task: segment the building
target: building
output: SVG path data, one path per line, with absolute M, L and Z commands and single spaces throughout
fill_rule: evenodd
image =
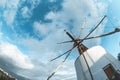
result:
M 10 75 L 1 69 L 0 70 L 0 80 L 17 80 L 14 78 Z
M 119 61 L 116 59 L 110 54 L 106 51 L 105 50 L 105 49 L 100 46 L 97 46 L 93 47 L 89 49 L 88 49 L 76 59 L 75 64 L 76 72 L 77 76 L 77 80 L 120 80 L 120 61 Z M 87 61 L 87 63 L 85 62 Z M 86 61 L 85 60 L 86 58 Z

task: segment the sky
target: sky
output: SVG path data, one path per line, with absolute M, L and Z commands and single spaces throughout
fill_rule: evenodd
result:
M 51 59 L 63 53 L 69 49 L 70 49 L 73 44 L 71 43 L 63 44 L 59 45 L 56 43 L 64 41 L 69 40 L 71 39 L 65 34 L 64 30 L 66 30 L 70 32 L 76 38 L 79 34 L 81 29 L 83 28 L 82 34 L 81 34 L 80 38 L 84 38 L 99 22 L 103 17 L 105 15 L 107 16 L 103 22 L 101 24 L 90 36 L 94 36 L 102 34 L 113 31 L 116 27 L 120 28 L 120 10 L 119 6 L 120 0 L 73 0 L 20 0 L 0 0 L 0 68 L 1 68 L 19 80 L 45 80 L 52 71 L 64 58 L 64 57 L 52 62 L 50 62 Z M 119 44 L 120 40 L 120 36 L 119 38 L 120 33 L 118 33 L 102 38 L 94 39 L 83 42 L 88 48 L 89 48 L 93 46 L 100 45 L 105 48 L 108 52 L 116 58 L 117 58 L 117 54 L 120 53 L 120 48 Z M 62 66 L 51 80 L 76 80 L 76 74 L 74 66 L 74 62 L 78 55 L 77 49 L 74 49 L 68 59 L 63 66 Z

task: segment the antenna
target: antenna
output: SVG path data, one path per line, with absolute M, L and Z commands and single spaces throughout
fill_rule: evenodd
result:
M 105 15 L 98 24 L 94 27 L 92 31 L 91 31 L 82 39 L 81 40 L 78 35 L 78 38 L 74 38 L 68 31 L 64 30 L 68 36 L 69 36 L 71 40 L 69 41 L 65 41 L 58 44 L 60 44 L 64 43 L 73 42 L 74 43 L 71 49 L 70 49 L 64 53 L 58 56 L 51 60 L 52 61 L 53 61 L 65 55 L 66 55 L 65 59 L 60 63 L 56 69 L 52 72 L 50 76 L 48 76 L 47 80 L 49 80 L 56 72 L 63 64 L 69 56 L 71 53 L 73 49 L 77 47 L 78 50 L 80 55 L 83 55 L 83 57 L 87 66 L 89 72 L 91 77 L 91 80 L 95 80 L 94 79 L 89 66 L 87 61 L 84 55 L 85 54 L 81 54 L 88 49 L 85 45 L 84 47 L 84 44 L 81 43 L 85 40 L 97 38 L 107 36 L 115 33 L 120 32 L 120 29 L 118 28 L 117 28 L 113 31 L 108 33 L 93 37 L 89 37 L 89 35 L 91 35 L 98 27 L 103 21 L 106 17 Z M 80 30 L 80 36 L 82 32 Z

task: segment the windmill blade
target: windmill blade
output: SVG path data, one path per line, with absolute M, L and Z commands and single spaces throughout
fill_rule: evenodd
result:
M 68 41 L 66 41 L 58 43 L 57 44 L 67 43 L 72 42 L 76 41 L 75 40 L 71 34 L 65 30 L 64 30 L 66 33 L 72 40 Z M 71 32 L 72 32 L 72 31 L 71 30 Z
M 63 64 L 65 62 L 62 61 L 55 69 L 51 74 L 52 75 L 48 76 L 47 80 L 49 80 L 53 75 L 54 77 L 54 75 L 57 71 Z
M 82 33 L 84 28 L 81 28 L 78 38 L 80 38 L 80 37 Z
M 70 31 L 74 38 L 75 37 L 76 37 L 74 33 L 70 30 Z
M 78 44 L 74 45 L 73 46 L 70 50 L 69 50 L 55 58 L 50 61 L 53 61 L 57 59 L 66 54 L 73 50 L 77 45 Z M 72 39 L 72 41 L 76 42 L 72 35 L 68 32 L 65 30 L 64 30 L 68 36 Z
M 78 37 L 78 39 L 79 39 L 82 33 L 84 28 L 83 28 L 86 22 L 86 17 L 84 21 L 83 22 L 81 30 L 80 28 L 80 33 Z M 75 42 L 72 40 L 74 40 L 73 36 L 71 41 L 66 41 L 58 43 L 59 44 L 67 43 L 71 42 Z M 66 33 L 67 34 L 70 36 L 72 36 L 65 30 L 64 30 Z M 73 34 L 74 38 L 75 36 L 72 31 L 70 32 Z
M 84 28 L 83 27 L 85 26 L 86 22 L 86 17 L 83 22 L 82 26 L 80 30 L 80 32 L 78 36 L 78 40 L 79 39 L 82 33 Z
M 67 32 L 66 30 L 64 30 L 66 33 L 73 40 L 61 42 L 57 44 L 69 43 L 69 42 L 74 42 L 76 40 L 74 39 L 75 35 L 72 33 L 72 31 L 71 32 L 72 34 L 74 35 L 72 36 L 69 32 Z M 74 37 L 73 36 L 74 36 Z
M 75 42 L 71 40 L 69 41 L 64 41 L 56 44 L 63 44 L 64 43 Z
M 106 17 L 106 14 L 102 19 L 92 31 L 82 39 L 80 39 L 79 43 L 77 45 L 83 42 L 93 31 L 95 31 L 102 22 Z
M 116 28 L 114 31 L 104 34 L 98 36 L 92 37 L 90 37 L 83 40 L 85 40 L 97 38 L 106 36 L 111 35 L 115 33 L 120 32 L 120 29 Z
M 119 28 L 115 28 L 115 30 L 111 32 L 97 36 L 85 38 L 86 39 L 81 39 L 81 40 L 85 40 L 92 39 L 96 38 L 103 37 L 114 34 L 118 32 L 120 32 L 120 29 Z M 78 39 L 76 40 L 79 41 L 80 41 L 80 39 Z M 71 40 L 71 42 L 72 42 L 72 41 Z
M 65 30 L 64 30 L 69 37 L 74 41 L 75 41 L 74 37 L 68 32 Z
M 86 38 L 94 31 L 98 28 L 98 27 L 106 17 L 106 14 L 102 19 L 92 31 L 84 38 Z
M 91 32 L 82 39 L 78 39 L 79 41 L 79 43 L 77 43 L 75 39 L 74 39 L 70 33 L 65 30 L 64 30 L 66 33 L 72 40 L 73 41 L 76 43 L 73 48 L 74 48 L 85 40 L 87 39 L 87 38 L 91 33 L 97 29 L 97 28 L 102 22 L 106 17 L 106 14 L 102 19 Z M 60 56 L 60 57 L 64 55 L 65 54 L 67 54 L 65 53 L 61 55 Z M 68 49 L 68 51 L 69 51 L 69 50 Z M 59 56 L 58 57 L 59 59 Z M 57 57 L 56 58 L 57 60 Z
M 53 75 L 54 77 L 54 75 L 58 70 L 65 62 L 67 58 L 68 58 L 72 51 L 72 49 L 66 56 L 64 60 L 54 69 L 50 76 L 48 76 L 47 80 L 49 80 Z
M 73 47 L 64 53 L 58 56 L 51 60 L 49 61 L 53 61 L 57 59 L 70 52 L 77 46 L 73 45 Z
M 118 32 L 120 32 L 120 29 L 119 28 L 115 28 L 115 30 L 111 32 L 97 36 L 85 38 L 84 40 L 92 39 L 96 38 L 103 37 L 114 34 Z M 63 42 L 63 43 L 72 42 L 74 41 L 65 41 L 67 42 Z M 77 39 L 77 41 L 80 41 L 80 39 Z M 81 40 L 83 40 L 82 38 Z

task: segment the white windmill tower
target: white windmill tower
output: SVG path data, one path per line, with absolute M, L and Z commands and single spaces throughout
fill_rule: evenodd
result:
M 120 76 L 118 72 L 116 71 L 119 70 L 120 70 L 120 65 L 118 65 L 118 61 L 104 50 L 102 47 L 98 46 L 93 47 L 89 49 L 83 44 L 81 43 L 86 40 L 91 39 L 97 38 L 109 35 L 119 32 L 120 32 L 120 29 L 117 28 L 113 31 L 105 34 L 99 35 L 101 36 L 89 37 L 89 36 L 93 31 L 97 29 L 97 28 L 102 22 L 105 18 L 106 17 L 105 15 L 102 19 L 93 30 L 88 33 L 83 39 L 79 39 L 80 36 L 79 36 L 76 38 L 73 37 L 69 32 L 65 31 L 67 35 L 71 38 L 71 41 L 65 41 L 61 43 L 64 43 L 73 42 L 73 44 L 72 48 L 64 53 L 53 59 L 51 61 L 55 60 L 59 58 L 64 55 L 66 55 L 65 59 L 60 63 L 57 67 L 50 75 L 51 76 L 48 76 L 47 80 L 51 80 L 49 79 L 56 73 L 57 69 L 61 68 L 60 67 L 66 60 L 69 56 L 73 49 L 77 47 L 79 53 L 79 57 L 76 59 L 75 64 L 76 71 L 77 75 L 77 79 L 80 80 L 107 80 L 105 79 L 112 80 L 120 80 Z
M 89 71 L 87 66 L 86 65 L 85 60 L 82 54 L 81 56 L 80 56 L 76 59 L 75 64 L 76 71 L 77 75 L 77 79 L 80 80 L 120 80 L 120 72 L 119 74 L 120 68 L 120 62 L 111 55 L 103 48 L 100 46 L 95 46 L 91 48 L 90 48 L 84 52 L 83 53 L 86 58 L 86 60 L 88 64 L 91 71 L 91 74 Z

